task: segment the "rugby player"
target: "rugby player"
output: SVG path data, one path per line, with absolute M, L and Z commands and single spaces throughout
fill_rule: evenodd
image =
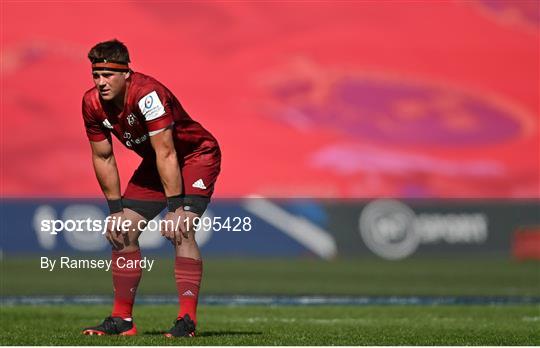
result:
M 131 70 L 129 66 L 130 60 L 127 47 L 117 39 L 96 44 L 87 54 L 91 63 L 94 86 L 84 94 L 82 105 L 83 118 L 92 153 L 92 161 L 97 179 L 108 204 L 111 216 L 132 221 L 130 226 L 136 227 L 156 217 L 165 207 L 168 211 L 164 220 L 175 222 L 162 229 L 161 234 L 171 241 L 175 249 L 175 277 L 179 303 L 179 309 L 174 325 L 165 335 L 169 337 L 185 337 L 194 336 L 197 322 L 196 313 L 202 270 L 201 254 L 194 238 L 193 224 L 185 223 L 185 219 L 192 219 L 203 214 L 210 200 L 220 168 L 221 153 L 216 139 L 204 128 L 189 116 L 172 92 L 154 78 Z M 141 230 L 131 227 L 128 232 L 111 228 L 107 229 L 106 236 L 112 246 L 112 273 L 114 292 L 114 302 L 111 314 L 99 325 L 84 329 L 83 333 L 89 335 L 135 335 L 137 331 L 132 315 L 132 310 L 137 289 L 142 273 L 140 266 L 130 269 L 115 267 L 117 258 L 121 257 L 140 265 L 141 255 L 138 242 Z M 122 196 L 119 175 L 113 150 L 112 135 L 143 159 L 133 174 Z M 174 228 L 179 218 L 178 230 Z

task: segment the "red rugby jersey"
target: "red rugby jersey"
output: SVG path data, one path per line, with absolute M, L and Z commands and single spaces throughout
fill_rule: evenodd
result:
M 89 90 L 83 95 L 82 112 L 88 138 L 92 141 L 100 141 L 109 138 L 112 132 L 125 146 L 134 151 L 143 158 L 155 156 L 149 137 L 152 133 L 173 124 L 173 138 L 179 159 L 190 157 L 196 157 L 198 153 L 209 152 L 219 147 L 215 138 L 197 122 L 192 119 L 183 108 L 175 96 L 163 85 L 154 78 L 140 73 L 132 72 L 127 82 L 127 90 L 123 110 L 119 110 L 112 102 L 107 102 L 102 100 L 96 87 Z

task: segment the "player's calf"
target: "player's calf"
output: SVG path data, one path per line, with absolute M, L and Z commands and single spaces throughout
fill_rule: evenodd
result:
M 129 209 L 125 208 L 122 213 L 123 218 L 127 221 L 131 222 L 128 227 L 133 227 L 124 233 L 120 232 L 116 229 L 112 229 L 109 234 L 110 240 L 114 241 L 112 255 L 111 254 L 112 264 L 111 269 L 112 273 L 114 292 L 114 301 L 111 316 L 106 319 L 102 324 L 97 327 L 84 329 L 85 334 L 92 334 L 101 335 L 105 334 L 128 335 L 132 335 L 136 333 L 136 329 L 132 323 L 132 311 L 138 286 L 142 275 L 142 270 L 140 266 L 141 254 L 138 243 L 138 238 L 140 234 L 139 222 L 144 221 L 144 217 Z M 114 245 L 120 245 L 117 249 Z M 132 265 L 128 267 L 125 265 Z

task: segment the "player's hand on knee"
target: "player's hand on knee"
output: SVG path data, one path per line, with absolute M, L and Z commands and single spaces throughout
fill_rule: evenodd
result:
M 168 239 L 175 245 L 181 245 L 183 239 L 188 239 L 190 233 L 193 233 L 193 228 L 192 224 L 194 218 L 199 216 L 193 212 L 185 211 L 180 207 L 174 212 L 169 212 L 165 217 L 166 222 L 162 226 L 162 235 Z
M 177 211 L 181 220 L 181 224 L 180 222 L 179 227 L 175 232 L 176 232 L 175 236 L 177 241 L 181 241 L 177 244 L 181 244 L 182 240 L 182 238 L 188 238 L 188 229 L 190 225 L 191 220 L 189 220 L 190 218 L 190 214 L 192 213 L 183 210 L 183 208 L 179 208 Z
M 194 235 L 196 226 L 194 225 L 195 221 L 194 219 L 200 217 L 199 214 L 189 211 L 183 211 L 183 215 L 182 219 L 185 223 L 184 224 L 184 229 L 181 231 L 183 238 L 188 239 L 190 236 L 190 234 Z
M 107 227 L 105 236 L 114 249 L 119 250 L 123 249 L 125 245 L 129 245 L 129 238 L 127 232 L 121 231 L 121 224 L 125 219 L 124 212 L 119 212 L 110 215 L 107 219 Z
M 175 212 L 171 212 L 167 213 L 165 219 L 168 220 L 165 224 L 166 228 L 164 233 L 161 233 L 167 238 L 175 245 L 182 245 L 182 236 L 187 236 L 186 217 L 186 213 L 181 206 Z M 168 222 L 173 220 L 173 223 Z
M 178 216 L 173 212 L 168 212 L 164 218 L 163 222 L 161 225 L 161 234 L 170 241 L 174 244 L 175 236 L 175 232 L 176 228 L 179 223 Z
M 187 234 L 187 228 L 186 224 L 188 224 L 186 212 L 184 211 L 182 207 L 179 207 L 175 212 L 176 218 L 178 222 L 178 223 L 174 232 L 174 237 L 176 245 L 180 245 L 182 244 L 182 240 Z

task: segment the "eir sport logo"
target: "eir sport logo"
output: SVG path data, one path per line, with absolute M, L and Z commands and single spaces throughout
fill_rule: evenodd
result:
M 359 218 L 359 232 L 366 246 L 374 253 L 383 258 L 391 260 L 403 259 L 414 254 L 418 247 L 422 244 L 430 244 L 442 242 L 453 244 L 459 243 L 468 244 L 481 244 L 487 241 L 488 233 L 488 217 L 482 213 L 443 214 L 439 213 L 433 214 L 424 213 L 417 215 L 410 207 L 403 203 L 395 200 L 375 200 L 367 205 L 363 210 Z

